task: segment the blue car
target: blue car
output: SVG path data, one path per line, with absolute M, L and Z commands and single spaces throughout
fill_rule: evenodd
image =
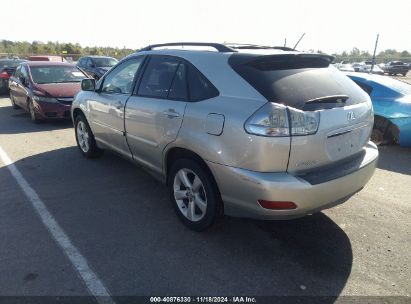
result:
M 386 76 L 373 75 L 364 73 L 346 73 L 348 77 L 352 80 L 370 95 L 375 113 L 374 120 L 374 128 L 372 134 L 372 139 L 376 144 L 390 143 L 394 142 L 399 144 L 404 147 L 411 147 L 411 85 Z

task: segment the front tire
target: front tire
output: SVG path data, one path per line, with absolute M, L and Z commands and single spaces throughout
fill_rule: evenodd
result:
M 87 120 L 84 115 L 81 114 L 76 117 L 75 122 L 75 134 L 77 145 L 82 155 L 88 158 L 96 158 L 101 156 L 103 152 L 103 149 L 98 148 L 93 134 Z
M 29 100 L 28 102 L 28 106 L 30 117 L 30 118 L 32 122 L 37 124 L 41 122 L 40 118 L 39 120 L 35 112 L 34 105 L 32 101 L 33 100 Z
M 170 199 L 180 220 L 189 228 L 196 231 L 202 231 L 210 227 L 216 219 L 221 201 L 220 195 L 212 177 L 203 167 L 193 160 L 189 159 L 178 159 L 172 166 L 168 178 L 168 188 Z
M 12 106 L 13 109 L 18 109 L 20 108 L 15 102 L 14 98 L 12 94 L 12 91 L 10 91 L 9 94 L 9 96 Z

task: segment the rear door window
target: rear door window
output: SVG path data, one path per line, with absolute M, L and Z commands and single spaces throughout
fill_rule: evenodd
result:
M 163 98 L 167 98 L 168 95 L 177 70 L 181 62 L 175 58 L 171 57 L 161 56 L 152 56 L 147 66 L 141 81 L 138 92 L 138 95 L 148 97 Z M 176 83 L 176 88 L 172 94 L 177 94 L 177 86 L 180 85 Z
M 186 64 L 184 63 L 180 63 L 176 71 L 168 96 L 169 99 L 186 101 L 188 98 L 187 82 L 186 75 Z
M 23 78 L 26 83 L 25 83 L 26 85 L 29 78 L 27 70 L 27 67 L 23 65 L 22 64 L 20 72 L 21 76 L 19 76 Z

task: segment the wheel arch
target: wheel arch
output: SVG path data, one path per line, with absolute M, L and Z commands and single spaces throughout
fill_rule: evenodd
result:
M 211 181 L 214 185 L 216 190 L 217 190 L 220 198 L 220 207 L 218 213 L 223 215 L 224 211 L 224 204 L 221 198 L 221 194 L 218 185 L 214 176 L 211 170 L 207 164 L 201 156 L 195 152 L 189 149 L 180 147 L 173 147 L 166 151 L 164 158 L 164 168 L 167 185 L 169 181 L 168 173 L 169 174 L 173 162 L 179 159 L 189 159 L 194 160 L 210 175 Z
M 79 116 L 77 115 L 82 115 L 86 117 L 84 112 L 79 108 L 75 108 L 74 107 L 72 116 L 73 120 L 73 124 L 74 123 L 76 119 Z

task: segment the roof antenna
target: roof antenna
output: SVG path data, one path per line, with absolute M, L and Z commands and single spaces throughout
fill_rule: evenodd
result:
M 294 51 L 302 39 L 305 35 L 305 33 L 302 34 L 302 35 L 295 45 L 293 49 Z
M 288 38 L 285 38 L 284 43 L 284 47 L 286 47 L 287 39 Z

